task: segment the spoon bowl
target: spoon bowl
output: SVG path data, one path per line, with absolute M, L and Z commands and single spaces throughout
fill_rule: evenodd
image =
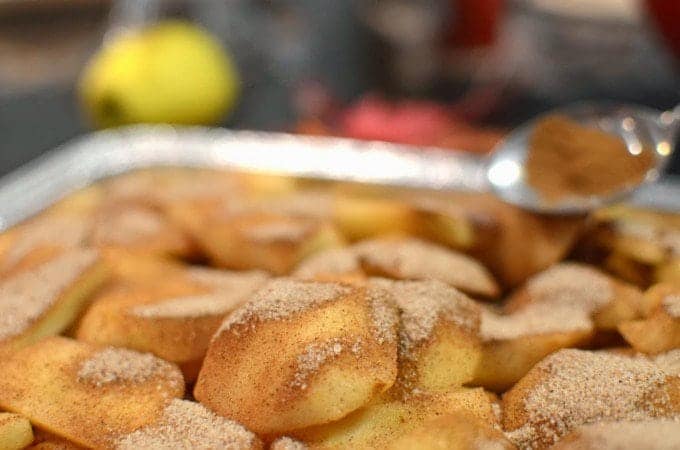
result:
M 644 107 L 624 104 L 591 102 L 578 104 L 556 109 L 538 117 L 510 133 L 494 150 L 487 163 L 485 173 L 490 188 L 502 199 L 525 209 L 546 214 L 581 214 L 624 198 L 629 195 L 642 185 L 656 181 L 663 172 L 673 149 L 673 142 L 678 121 L 677 112 L 663 112 Z M 570 196 L 554 201 L 547 201 L 527 182 L 526 164 L 530 137 L 537 122 L 549 115 L 557 115 L 564 116 L 584 126 L 598 129 L 622 138 L 630 153 L 637 154 L 643 151 L 653 151 L 654 163 L 638 185 L 627 185 L 620 190 L 606 195 Z

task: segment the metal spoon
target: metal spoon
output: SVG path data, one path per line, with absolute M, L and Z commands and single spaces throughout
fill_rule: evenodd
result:
M 574 214 L 583 213 L 621 199 L 629 195 L 642 185 L 656 181 L 662 173 L 673 151 L 674 140 L 680 127 L 680 105 L 671 111 L 661 112 L 647 107 L 609 103 L 582 103 L 551 111 L 545 115 L 559 114 L 566 116 L 583 125 L 596 128 L 622 137 L 631 153 L 638 153 L 645 147 L 651 148 L 655 157 L 655 163 L 649 170 L 641 183 L 636 186 L 630 186 L 606 196 L 596 195 L 584 197 L 569 197 L 554 203 L 548 203 L 542 200 L 540 196 L 527 182 L 525 163 L 528 151 L 528 141 L 535 124 L 546 115 L 540 116 L 510 133 L 496 148 L 490 156 L 486 168 L 486 178 L 491 189 L 500 197 L 508 202 L 533 211 L 552 214 Z

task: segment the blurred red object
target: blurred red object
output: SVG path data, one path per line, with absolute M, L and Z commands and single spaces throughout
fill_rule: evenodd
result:
M 496 41 L 505 2 L 504 0 L 452 0 L 452 6 L 454 15 L 447 41 L 448 44 L 454 47 L 462 47 L 466 48 L 488 46 L 492 45 Z
M 443 107 L 435 103 L 422 101 L 404 101 L 394 104 L 374 96 L 364 98 L 344 112 L 340 125 L 340 129 L 344 135 L 352 138 L 368 140 L 380 140 L 417 145 L 427 145 L 433 141 L 437 141 L 446 135 L 450 124 L 449 115 Z
M 299 122 L 296 128 L 297 133 L 315 135 L 333 135 L 365 140 L 376 140 L 420 146 L 434 146 L 478 153 L 485 153 L 491 150 L 503 136 L 503 132 L 497 129 L 481 128 L 469 124 L 456 113 L 454 109 L 434 102 L 408 100 L 397 102 L 391 102 L 374 95 L 370 95 L 360 100 L 337 115 L 337 119 L 328 121 L 315 117 L 309 117 Z
M 676 58 L 680 58 L 680 1 L 676 0 L 646 0 L 647 7 L 665 39 L 675 54 Z

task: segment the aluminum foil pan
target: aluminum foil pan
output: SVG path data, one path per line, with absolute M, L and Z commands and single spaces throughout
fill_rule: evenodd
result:
M 302 177 L 350 181 L 442 190 L 464 190 L 481 191 L 486 189 L 482 159 L 465 153 L 433 148 L 421 148 L 378 142 L 368 142 L 337 138 L 299 136 L 290 134 L 227 130 L 219 128 L 152 126 L 136 126 L 120 129 L 96 132 L 66 143 L 0 179 L 0 230 L 7 228 L 42 210 L 65 195 L 105 177 L 119 174 L 138 168 L 156 166 L 219 167 L 250 171 L 277 173 Z M 662 182 L 642 188 L 629 200 L 633 203 L 652 208 L 680 212 L 680 178 L 666 178 Z

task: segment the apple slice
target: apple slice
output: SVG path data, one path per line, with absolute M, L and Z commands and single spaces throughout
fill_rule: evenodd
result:
M 0 282 L 0 349 L 11 350 L 31 344 L 46 336 L 56 335 L 69 327 L 75 320 L 87 304 L 93 292 L 103 284 L 109 274 L 106 266 L 100 262 L 100 257 L 96 251 L 89 249 L 74 249 L 64 251 L 47 261 L 27 270 L 18 273 Z

